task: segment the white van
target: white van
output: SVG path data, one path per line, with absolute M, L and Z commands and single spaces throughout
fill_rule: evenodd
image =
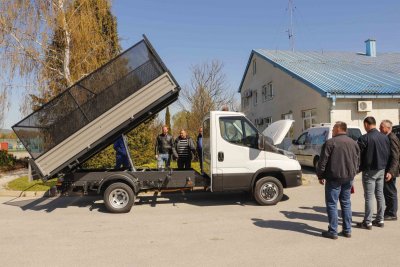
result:
M 292 145 L 288 149 L 289 151 L 295 154 L 300 164 L 304 166 L 308 166 L 316 168 L 318 163 L 322 147 L 326 140 L 332 138 L 332 130 L 334 124 L 326 123 L 322 123 L 304 131 L 298 138 L 292 141 Z M 347 131 L 348 136 L 356 141 L 362 134 L 360 128 L 357 126 L 348 126 Z

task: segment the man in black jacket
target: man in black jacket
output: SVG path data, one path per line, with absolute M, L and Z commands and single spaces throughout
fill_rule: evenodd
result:
M 337 203 L 339 199 L 341 205 L 343 222 L 343 229 L 342 234 L 346 237 L 351 237 L 351 225 L 352 219 L 351 202 L 350 197 L 353 180 L 358 170 L 360 155 L 360 151 L 358 145 L 354 140 L 347 136 L 347 127 L 346 123 L 340 121 L 335 123 L 332 132 L 333 138 L 326 141 L 321 150 L 321 155 L 317 169 L 317 175 L 320 183 L 325 186 L 325 198 L 328 217 L 329 222 L 328 231 L 322 232 L 322 236 L 328 238 L 337 239 L 338 218 Z
M 162 132 L 159 136 L 158 134 L 155 145 L 155 156 L 157 160 L 157 164 L 159 169 L 163 169 L 165 164 L 166 169 L 170 167 L 171 154 L 177 157 L 177 155 L 174 144 L 174 140 L 172 136 L 168 134 L 168 128 L 167 126 L 163 126 L 162 128 Z
M 376 121 L 374 117 L 368 117 L 364 119 L 364 127 L 367 133 L 361 136 L 358 141 L 361 153 L 361 162 L 360 169 L 362 172 L 362 179 L 364 191 L 365 205 L 365 213 L 363 222 L 357 223 L 357 227 L 372 230 L 372 225 L 380 227 L 384 227 L 384 215 L 385 201 L 383 193 L 383 189 L 385 170 L 389 159 L 390 151 L 390 142 L 387 136 L 379 132 L 376 128 Z M 372 205 L 374 194 L 377 202 L 377 214 L 375 220 L 372 221 L 373 211 L 373 203 Z
M 380 129 L 381 133 L 387 135 L 390 141 L 390 155 L 386 170 L 384 186 L 384 195 L 385 199 L 386 207 L 384 214 L 384 220 L 397 220 L 397 214 L 398 204 L 396 184 L 396 178 L 399 173 L 399 154 L 400 146 L 399 141 L 396 135 L 392 131 L 392 122 L 388 120 L 383 120 L 380 125 Z

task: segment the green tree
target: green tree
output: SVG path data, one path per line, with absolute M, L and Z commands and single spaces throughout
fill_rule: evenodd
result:
M 184 117 L 186 120 L 186 129 L 190 129 L 192 138 L 196 134 L 204 119 L 211 110 L 219 110 L 226 105 L 231 110 L 235 110 L 235 93 L 229 87 L 226 80 L 226 76 L 223 70 L 224 64 L 218 60 L 214 60 L 203 64 L 194 65 L 191 70 L 192 74 L 191 82 L 189 86 L 185 86 L 181 93 L 180 103 L 182 107 L 182 110 L 186 112 Z M 183 118 L 178 117 L 180 121 Z
M 169 107 L 166 108 L 165 119 L 165 124 L 168 128 L 170 132 L 172 132 L 171 123 L 171 117 L 169 109 Z

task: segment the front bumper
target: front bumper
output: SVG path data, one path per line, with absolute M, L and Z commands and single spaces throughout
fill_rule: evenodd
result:
M 286 185 L 286 188 L 299 186 L 302 185 L 302 174 L 301 170 L 298 170 L 294 171 L 283 171 L 282 173 L 284 177 Z

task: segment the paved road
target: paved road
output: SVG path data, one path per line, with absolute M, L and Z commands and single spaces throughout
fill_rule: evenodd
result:
M 101 199 L 89 197 L 40 198 L 36 199 L 0 197 L 0 261 L 2 266 L 151 266 L 159 265 L 166 266 L 362 266 L 398 266 L 400 261 L 400 222 L 387 222 L 384 229 L 375 228 L 371 231 L 354 228 L 352 239 L 340 238 L 334 241 L 320 237 L 320 232 L 327 228 L 327 217 L 325 213 L 323 189 L 310 174 L 312 181 L 308 185 L 286 190 L 284 200 L 275 206 L 269 207 L 258 206 L 244 194 L 231 194 L 193 193 L 184 195 L 176 194 L 158 198 L 147 196 L 139 198 L 135 206 L 129 214 L 116 215 L 105 212 Z M 361 182 L 356 181 L 356 193 L 353 197 L 353 221 L 362 221 L 363 201 Z

